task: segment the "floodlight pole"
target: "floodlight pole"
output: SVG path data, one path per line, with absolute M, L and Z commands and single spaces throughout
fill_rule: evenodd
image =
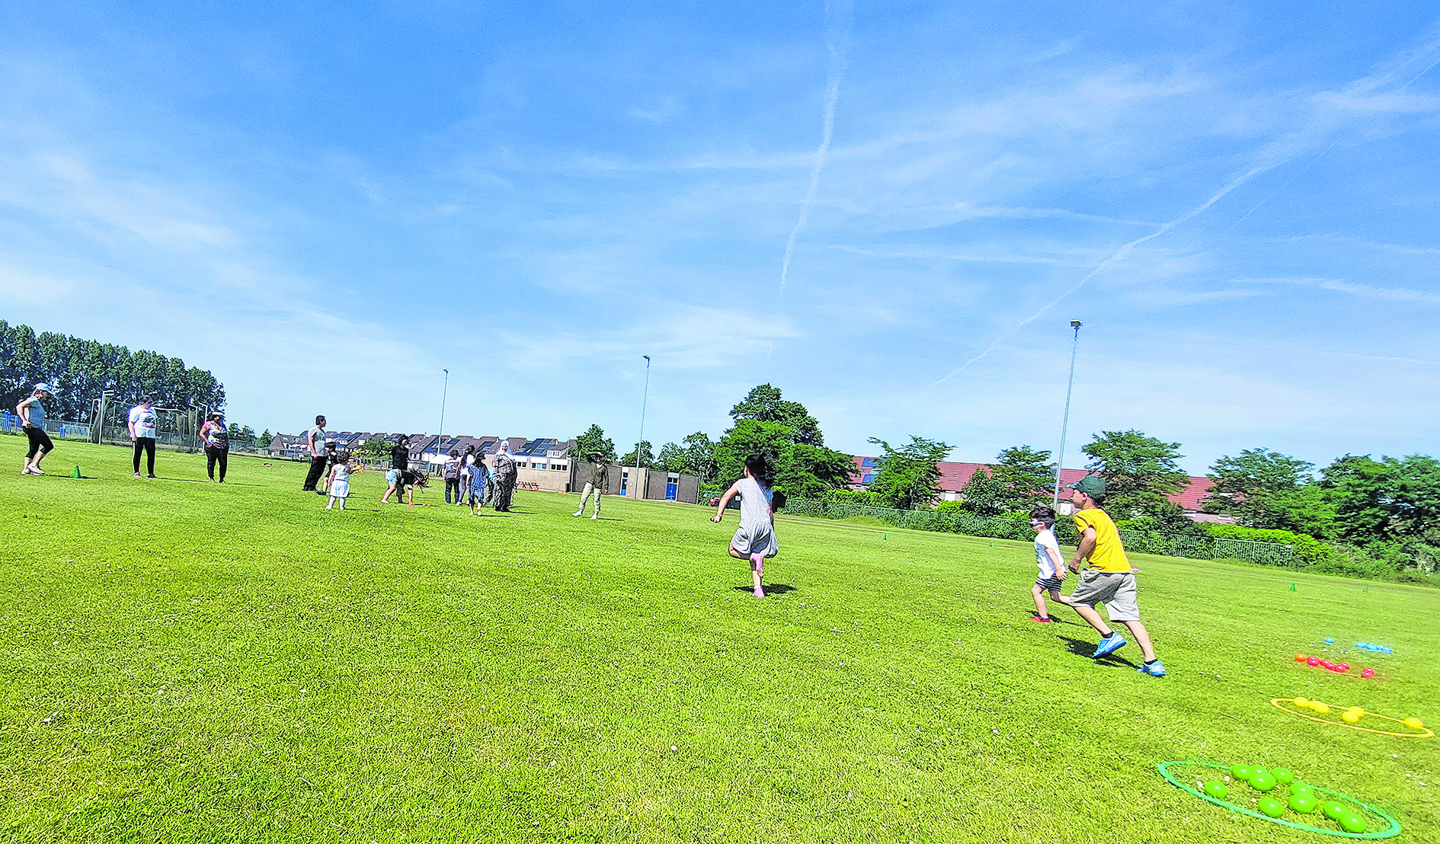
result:
M 444 373 L 444 381 L 442 389 L 442 406 L 440 418 L 439 428 L 435 442 L 435 447 L 437 455 L 437 462 L 440 455 L 440 444 L 443 433 L 443 423 L 445 411 L 446 401 L 448 394 L 448 367 L 442 370 Z
M 646 371 L 644 391 L 642 394 L 642 412 L 640 420 L 640 433 L 636 448 L 636 479 L 638 482 L 641 460 L 641 449 L 643 442 L 643 430 L 646 407 L 648 400 L 648 379 L 651 360 L 649 355 L 642 356 L 646 361 Z M 637 498 L 642 497 L 637 495 Z
M 1063 468 L 1066 435 L 1068 427 L 1068 419 L 1073 389 L 1073 381 L 1078 343 L 1078 333 L 1082 325 L 1081 320 L 1071 320 L 1070 324 L 1074 332 L 1074 338 L 1072 344 L 1072 356 L 1067 387 L 1067 391 L 1057 463 L 1054 494 L 1052 501 L 1052 508 L 1058 508 L 1058 503 L 1061 487 L 1061 475 Z

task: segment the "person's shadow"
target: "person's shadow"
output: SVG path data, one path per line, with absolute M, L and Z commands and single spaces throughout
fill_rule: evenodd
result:
M 1113 652 L 1097 659 L 1092 656 L 1096 647 L 1094 643 L 1071 638 L 1067 636 L 1059 636 L 1061 640 L 1066 643 L 1067 649 L 1073 654 L 1091 659 L 1098 665 L 1107 665 L 1113 667 L 1127 666 L 1132 669 L 1138 670 L 1139 666 L 1131 661 Z
M 799 591 L 794 587 L 787 584 L 764 584 L 763 589 L 767 596 L 775 595 L 779 595 L 794 591 Z M 753 590 L 753 586 L 737 586 L 733 589 L 740 592 L 751 593 Z

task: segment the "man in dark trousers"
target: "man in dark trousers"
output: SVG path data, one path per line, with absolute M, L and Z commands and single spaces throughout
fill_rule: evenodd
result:
M 325 448 L 326 444 L 326 432 L 324 428 L 327 419 L 322 415 L 317 415 L 315 419 L 315 425 L 306 432 L 306 446 L 311 462 L 302 490 L 315 492 L 324 495 L 316 486 L 326 470 L 328 459 Z

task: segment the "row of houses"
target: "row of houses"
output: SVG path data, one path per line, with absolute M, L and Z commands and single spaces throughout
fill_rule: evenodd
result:
M 940 501 L 957 501 L 962 499 L 961 491 L 977 470 L 993 470 L 992 464 L 957 462 L 938 462 L 937 467 L 940 472 Z M 1168 497 L 1171 502 L 1179 506 L 1195 521 L 1226 521 L 1228 518 L 1201 513 L 1202 502 L 1212 486 L 1210 479 L 1202 476 L 1190 476 L 1184 489 Z M 850 477 L 852 489 L 866 489 L 873 481 L 880 461 L 878 457 L 857 455 L 854 459 L 855 468 Z M 1091 473 L 1082 469 L 1061 469 L 1061 484 L 1070 484 Z
M 508 442 L 518 470 L 517 485 L 522 489 L 556 492 L 572 492 L 581 489 L 591 473 L 591 464 L 574 459 L 577 441 L 572 439 L 447 435 L 419 434 L 407 434 L 410 443 L 409 460 L 412 466 L 427 466 L 430 472 L 440 472 L 452 459 L 450 453 L 464 454 L 469 447 L 486 460 L 500 451 L 501 443 Z M 608 494 L 646 500 L 665 500 L 698 504 L 700 482 L 695 476 L 658 470 L 610 465 Z M 402 435 L 398 433 L 348 432 L 327 432 L 327 442 L 334 442 L 338 451 L 354 451 L 377 438 L 393 446 Z M 309 455 L 304 435 L 277 434 L 267 450 L 272 456 L 300 460 L 308 459 Z

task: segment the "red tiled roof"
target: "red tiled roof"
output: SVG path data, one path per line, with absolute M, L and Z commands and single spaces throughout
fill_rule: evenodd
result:
M 955 462 L 938 462 L 940 473 L 939 485 L 942 492 L 958 493 L 978 469 L 983 467 L 988 469 L 990 464 Z M 1169 500 L 1189 512 L 1198 512 L 1201 508 L 1201 503 L 1211 487 L 1211 481 L 1205 477 L 1191 476 L 1185 489 L 1170 496 Z M 1061 469 L 1061 481 L 1064 486 L 1075 482 L 1091 473 L 1084 469 Z M 861 462 L 866 456 L 854 456 L 856 472 L 851 475 L 851 484 L 862 484 Z

